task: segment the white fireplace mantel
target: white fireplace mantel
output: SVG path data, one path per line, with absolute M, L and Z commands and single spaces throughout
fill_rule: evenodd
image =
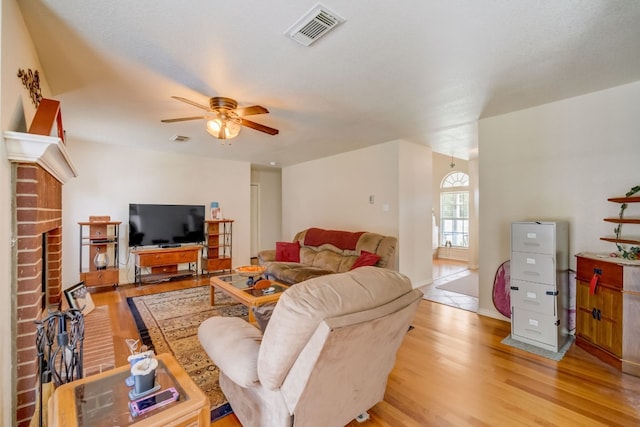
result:
M 71 178 L 76 177 L 78 173 L 69 156 L 63 141 L 59 137 L 9 131 L 4 131 L 4 138 L 6 145 L 8 159 L 12 162 L 19 163 L 36 163 L 48 172 L 55 178 L 63 184 Z

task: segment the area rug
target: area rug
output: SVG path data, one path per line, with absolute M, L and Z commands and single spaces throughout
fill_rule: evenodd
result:
M 444 284 L 435 287 L 438 289 L 458 293 L 478 298 L 479 294 L 479 283 L 478 274 L 471 274 Z
M 127 298 L 127 302 L 135 320 L 142 342 L 159 354 L 166 352 L 172 353 L 180 364 L 195 382 L 208 397 L 211 405 L 211 422 L 233 412 L 218 384 L 219 370 L 201 347 L 197 335 L 197 329 L 204 320 L 214 316 L 230 316 L 247 318 L 247 307 L 237 303 L 220 291 L 215 292 L 215 306 L 210 306 L 210 286 L 198 287 L 149 295 Z
M 551 359 L 555 361 L 560 361 L 564 356 L 568 350 L 571 346 L 574 340 L 574 336 L 570 335 L 566 343 L 560 348 L 558 352 L 554 352 L 550 350 L 545 349 L 526 343 L 513 339 L 510 334 L 508 337 L 504 338 L 501 342 L 512 347 L 521 349 L 529 352 L 535 354 Z

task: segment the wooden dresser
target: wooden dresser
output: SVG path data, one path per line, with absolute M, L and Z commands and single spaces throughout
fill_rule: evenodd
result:
M 627 373 L 640 376 L 640 262 L 610 257 L 606 255 L 586 253 L 576 254 L 577 260 L 576 289 L 576 304 L 577 318 L 576 341 L 577 345 L 604 361 Z M 597 282 L 592 290 L 592 280 Z

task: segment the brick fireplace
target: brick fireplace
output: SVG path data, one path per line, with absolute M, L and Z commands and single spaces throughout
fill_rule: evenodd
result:
M 77 174 L 68 156 L 62 140 L 54 137 L 5 131 L 4 135 L 9 159 L 12 163 L 14 256 L 12 293 L 15 297 L 12 302 L 14 324 L 11 330 L 15 331 L 13 356 L 16 426 L 28 426 L 35 411 L 38 394 L 36 335 L 35 321 L 41 319 L 49 308 L 57 308 L 62 299 L 62 186 L 65 181 Z

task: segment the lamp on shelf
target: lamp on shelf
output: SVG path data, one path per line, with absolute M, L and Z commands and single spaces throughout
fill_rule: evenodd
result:
M 106 252 L 101 252 L 99 247 L 96 248 L 96 253 L 93 261 L 96 268 L 96 269 L 101 270 L 106 269 L 109 263 L 109 258 Z

